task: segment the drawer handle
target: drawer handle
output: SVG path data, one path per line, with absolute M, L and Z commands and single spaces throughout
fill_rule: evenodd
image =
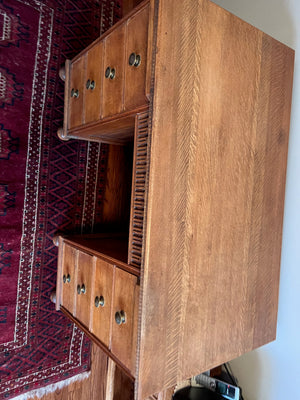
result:
M 71 279 L 70 274 L 67 274 L 67 276 L 65 275 L 63 275 L 63 282 L 66 283 L 70 283 Z
M 138 67 L 141 63 L 141 56 L 135 53 L 131 53 L 129 57 L 129 65 L 131 66 Z
M 111 80 L 115 78 L 116 72 L 114 68 L 107 67 L 105 73 L 105 78 L 107 79 L 111 79 Z
M 79 96 L 79 90 L 77 89 L 72 88 L 71 93 L 71 97 L 76 98 L 80 97 Z
M 86 289 L 84 284 L 81 285 L 81 287 L 79 283 L 77 286 L 77 292 L 80 296 L 81 293 L 84 294 L 86 293 Z
M 92 91 L 95 87 L 95 81 L 93 80 L 88 79 L 86 83 L 86 89 L 91 89 Z
M 97 307 L 98 309 L 99 306 L 104 307 L 105 301 L 103 296 L 96 296 L 95 301 L 95 307 Z
M 122 309 L 121 311 L 117 311 L 115 314 L 115 321 L 118 325 L 125 324 L 126 322 L 126 315 L 124 311 Z

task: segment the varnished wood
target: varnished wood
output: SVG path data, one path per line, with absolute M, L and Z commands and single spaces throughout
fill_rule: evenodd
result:
M 147 61 L 148 26 L 149 16 L 149 5 L 148 5 L 128 20 L 126 28 L 125 59 L 124 63 L 125 67 L 124 94 L 124 106 L 125 110 L 134 109 L 148 102 L 146 97 L 145 88 L 146 83 Z M 141 64 L 137 67 L 129 65 L 129 58 L 131 53 L 135 53 L 141 57 Z
M 95 272 L 93 278 L 93 282 L 94 282 L 92 294 L 91 305 L 92 314 L 91 319 L 90 331 L 96 336 L 109 348 L 110 343 L 111 321 L 112 307 L 113 285 L 114 267 L 110 264 L 98 258 L 97 257 Z M 96 296 L 102 296 L 104 300 L 104 305 L 96 307 L 95 302 Z
M 113 400 L 114 390 L 115 380 L 114 382 L 116 368 L 116 364 L 113 360 L 109 359 L 108 364 L 107 378 L 106 387 L 106 399 L 104 400 Z
M 77 235 L 64 238 L 64 242 L 69 244 L 76 249 L 81 250 L 88 254 L 93 255 L 109 263 L 116 265 L 120 268 L 134 275 L 139 276 L 140 274 L 140 269 L 132 265 L 126 263 L 128 252 L 128 237 L 121 235 L 110 233 L 112 234 L 107 234 Z
M 86 58 L 87 57 L 83 56 L 71 64 L 70 69 L 70 83 L 69 90 L 67 94 L 69 98 L 69 117 L 68 128 L 70 129 L 74 127 L 80 126 L 83 122 L 83 113 L 82 113 L 84 102 L 84 94 L 85 89 L 84 85 L 84 81 L 86 62 Z M 72 89 L 78 90 L 79 94 L 77 98 L 75 97 L 70 97 Z
M 136 346 L 136 327 L 137 315 L 136 311 L 138 304 L 136 304 L 136 294 L 138 290 L 137 282 L 137 278 L 117 268 L 115 271 L 112 316 L 112 327 L 111 350 L 126 367 L 134 374 L 135 372 Z M 117 325 L 115 318 L 115 314 L 120 311 L 124 311 L 126 316 L 126 321 L 120 325 Z
M 194 1 L 160 0 L 159 7 L 152 128 L 152 136 L 142 300 L 138 387 L 138 398 L 142 399 L 184 379 L 227 361 L 275 339 L 285 178 L 293 67 L 293 51 L 207 0 Z
M 59 70 L 59 76 L 62 81 L 65 82 L 66 76 L 66 71 L 65 66 L 62 66 Z
M 87 80 L 94 81 L 95 87 L 92 89 L 85 87 L 84 89 L 85 93 L 84 110 L 84 123 L 90 123 L 88 122 L 98 121 L 100 118 L 100 109 L 102 101 L 102 97 L 103 75 L 103 43 L 99 42 L 88 51 L 86 57 L 86 71 L 84 83 L 86 84 Z
M 61 303 L 73 314 L 75 310 L 75 297 L 76 279 L 77 273 L 76 269 L 77 259 L 78 256 L 76 251 L 72 246 L 64 245 L 62 249 L 63 257 L 62 265 L 61 269 L 62 273 L 59 276 L 59 281 L 57 287 L 61 287 L 61 294 L 57 300 L 58 301 L 57 306 L 61 300 Z M 70 282 L 63 283 L 63 275 L 70 276 Z
M 148 98 L 144 88 L 150 84 L 149 67 L 147 44 L 152 43 L 148 34 L 149 12 L 149 0 L 142 2 L 122 20 L 116 24 L 103 35 L 70 61 L 66 60 L 65 68 L 66 74 L 64 128 L 58 130 L 58 135 L 61 140 L 67 140 L 73 138 L 113 144 L 123 144 L 132 140 L 133 136 L 135 114 L 148 107 Z M 142 60 L 141 65 L 137 68 L 128 66 L 128 51 L 140 53 Z M 105 79 L 105 71 L 107 67 L 114 68 L 116 72 L 114 79 Z M 95 87 L 92 91 L 86 87 L 88 79 L 95 81 Z M 79 97 L 70 97 L 72 88 L 79 90 Z
M 125 23 L 112 31 L 106 38 L 104 42 L 105 51 L 104 52 L 104 56 L 103 73 L 105 73 L 106 68 L 109 67 L 115 69 L 115 75 L 114 79 L 106 78 L 104 76 L 103 85 L 103 93 L 102 118 L 119 113 L 123 110 L 124 99 L 123 101 L 124 91 L 124 68 L 125 46 Z
M 113 400 L 133 400 L 134 398 L 134 382 L 128 375 L 124 374 L 122 370 L 116 365 L 114 377 L 113 394 Z
M 63 130 L 62 132 L 59 128 L 58 131 L 58 137 L 62 140 L 67 140 L 67 137 L 69 125 L 70 102 L 70 91 L 69 93 L 70 87 L 70 79 L 71 61 L 67 59 L 66 58 L 65 65 L 65 77 L 64 98 L 64 115 L 63 126 Z
M 94 272 L 95 265 L 96 259 L 92 256 L 83 252 L 78 251 L 76 267 L 77 272 L 76 277 L 76 282 L 75 307 L 74 316 L 81 321 L 84 325 L 88 327 L 90 323 L 90 313 L 92 298 L 92 290 L 94 283 L 92 279 Z M 78 293 L 77 288 L 78 284 L 81 288 L 84 284 L 85 292 Z M 68 307 L 63 303 L 63 304 L 68 310 Z
M 118 364 L 119 368 L 121 368 L 124 373 L 132 379 L 134 380 L 135 378 L 131 371 L 129 370 L 127 366 L 123 364 L 115 354 L 111 352 L 109 348 L 101 341 L 100 341 L 98 337 L 93 334 L 82 322 L 75 317 L 66 309 L 62 306 L 61 305 L 60 310 L 60 311 L 74 323 L 86 334 L 86 336 L 90 338 L 93 343 L 97 345 L 100 349 L 116 363 Z
M 116 116 L 104 118 L 100 124 L 97 122 L 85 124 L 78 130 L 77 128 L 71 129 L 67 132 L 66 139 L 63 135 L 63 141 L 70 138 L 86 140 L 119 145 L 125 145 L 129 142 L 133 141 L 134 134 L 135 118 L 136 114 L 144 111 L 148 109 L 148 105 L 144 105 L 134 110 L 124 112 Z
M 154 72 L 155 58 L 156 49 L 154 47 L 156 44 L 156 32 L 157 18 L 158 0 L 149 0 L 149 17 L 148 32 L 147 55 L 146 77 L 145 92 L 146 96 L 150 101 L 152 99 L 151 94 L 151 90 L 153 87 Z

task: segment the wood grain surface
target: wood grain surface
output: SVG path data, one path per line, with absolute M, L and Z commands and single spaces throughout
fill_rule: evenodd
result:
M 102 101 L 102 97 L 103 76 L 103 42 L 98 42 L 87 52 L 86 57 L 86 69 L 84 85 L 85 85 L 84 90 L 85 95 L 84 100 L 84 119 L 83 123 L 85 124 L 91 122 L 100 120 L 100 110 Z M 94 88 L 92 89 L 86 87 L 87 80 L 94 81 Z
M 112 299 L 113 289 L 113 284 L 114 266 L 96 257 L 96 267 L 94 273 L 93 279 L 94 285 L 93 285 L 91 305 L 92 314 L 91 318 L 90 331 L 95 335 L 109 348 L 110 342 L 111 320 Z M 104 300 L 104 304 L 96 307 L 95 302 L 96 295 L 100 298 L 102 296 Z
M 287 152 L 294 54 L 292 50 L 207 0 L 160 0 L 158 13 L 155 76 L 152 124 L 152 139 L 145 247 L 138 386 L 138 398 L 143 399 L 184 379 L 220 364 L 275 339 Z
M 135 109 L 140 106 L 148 103 L 145 91 L 146 82 L 147 60 L 148 27 L 149 15 L 149 5 L 148 5 L 128 20 L 126 28 L 125 61 L 124 62 L 125 71 L 124 92 L 124 104 L 125 110 Z M 131 53 L 135 53 L 141 57 L 140 65 L 137 67 L 129 65 L 129 58 Z
M 101 114 L 102 112 L 102 118 L 112 115 L 120 113 L 123 109 L 124 81 L 124 72 L 125 66 L 124 67 L 125 46 L 125 22 L 123 25 L 119 26 L 106 37 L 104 42 L 105 52 L 104 50 L 103 73 L 105 73 L 107 66 L 115 70 L 115 75 L 114 79 L 104 78 L 103 83 L 103 100 Z

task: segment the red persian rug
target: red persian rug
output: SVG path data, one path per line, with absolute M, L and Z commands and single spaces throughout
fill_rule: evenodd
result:
M 20 395 L 26 399 L 26 393 L 76 376 L 90 369 L 90 344 L 87 338 L 59 312 L 56 312 L 49 298 L 56 281 L 57 249 L 52 243 L 52 237 L 58 231 L 90 231 L 97 220 L 97 212 L 101 206 L 106 147 L 79 141 L 61 142 L 55 134 L 63 119 L 63 84 L 58 77 L 58 70 L 66 58 L 70 59 L 121 17 L 121 1 L 101 0 L 0 0 L 0 399 L 8 399 Z

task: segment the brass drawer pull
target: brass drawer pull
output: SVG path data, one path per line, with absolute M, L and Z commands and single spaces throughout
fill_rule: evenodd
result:
M 129 65 L 131 66 L 138 67 L 141 63 L 141 56 L 135 53 L 131 53 L 129 57 Z
M 66 283 L 70 283 L 71 279 L 70 274 L 67 274 L 67 276 L 65 275 L 63 275 L 63 282 Z
M 96 296 L 95 301 L 95 307 L 97 307 L 98 309 L 99 306 L 104 307 L 105 303 L 104 297 L 102 296 L 98 297 L 100 296 Z
M 115 78 L 116 72 L 114 68 L 107 67 L 105 73 L 105 78 L 107 79 L 111 79 L 111 80 Z
M 86 83 L 86 89 L 91 89 L 92 91 L 95 87 L 95 81 L 93 80 L 88 79 Z
M 126 315 L 124 311 L 122 309 L 121 311 L 117 311 L 115 314 L 115 321 L 118 325 L 125 324 L 126 322 Z
M 72 88 L 71 93 L 71 97 L 76 98 L 80 97 L 79 96 L 79 90 L 77 89 Z
M 84 284 L 81 285 L 81 287 L 79 283 L 77 286 L 77 292 L 80 296 L 80 294 L 84 294 L 86 293 L 86 289 Z

